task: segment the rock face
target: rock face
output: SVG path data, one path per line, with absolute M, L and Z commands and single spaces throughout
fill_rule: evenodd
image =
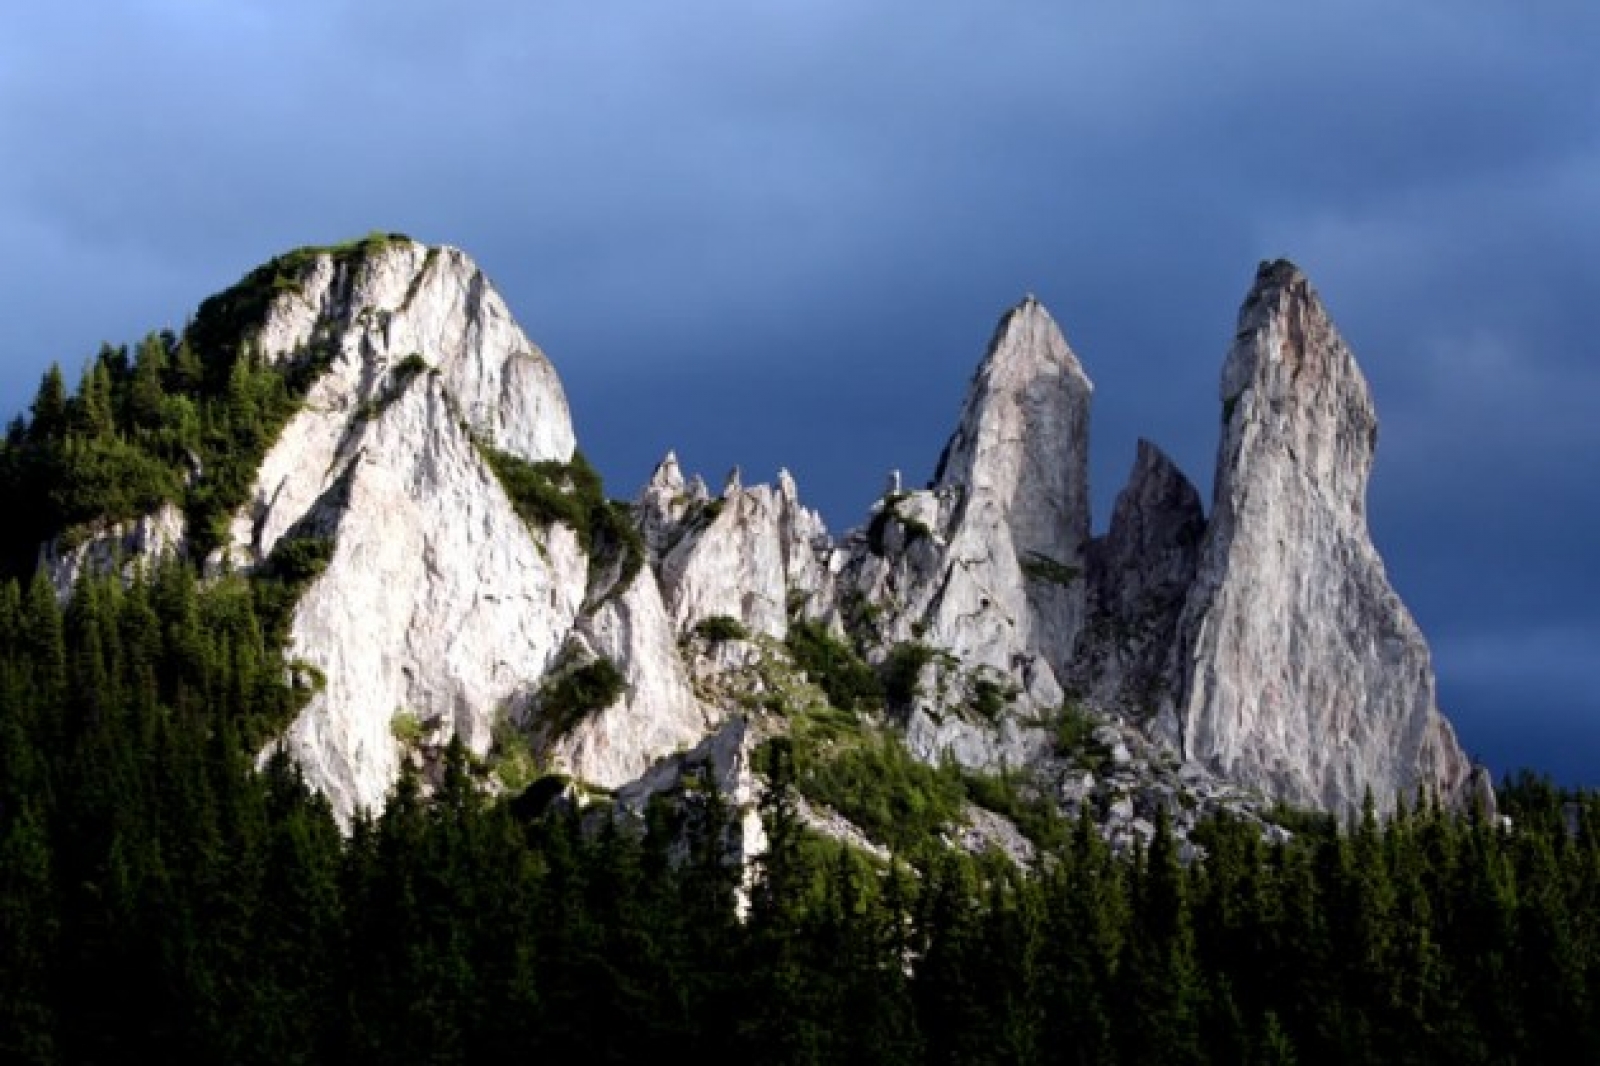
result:
M 885 647 L 914 641 L 948 653 L 968 670 L 983 670 L 1034 708 L 1057 705 L 1085 610 L 1084 569 L 1089 527 L 1087 468 L 1089 381 L 1049 313 L 1031 296 L 1003 317 L 967 395 L 958 427 L 945 449 L 931 489 L 886 495 L 875 507 L 869 525 L 847 544 L 839 610 L 848 616 L 853 603 L 870 603 L 879 642 Z M 928 745 L 954 747 L 957 758 L 980 760 L 981 745 L 959 741 L 960 726 L 912 725 Z M 927 708 L 943 720 L 946 708 Z
M 1108 533 L 1091 544 L 1089 555 L 1089 622 L 1081 640 L 1074 672 L 1080 692 L 1091 702 L 1148 726 L 1176 743 L 1175 703 L 1179 694 L 1175 645 L 1179 620 L 1195 574 L 1206 525 L 1198 492 L 1163 452 L 1147 440 L 1140 440 L 1130 479 L 1116 500 Z
M 1366 527 L 1365 496 L 1376 438 L 1376 420 L 1367 384 L 1303 274 L 1283 261 L 1263 265 L 1244 307 L 1222 377 L 1224 427 L 1217 468 L 1214 509 L 1180 627 L 1183 691 L 1178 714 L 1183 753 L 1232 780 L 1293 802 L 1341 812 L 1359 804 L 1367 788 L 1384 808 L 1422 784 L 1454 799 L 1466 788 L 1472 770 L 1436 705 L 1430 655 L 1421 633 L 1389 584 Z
M 1003 318 L 969 392 L 958 428 L 946 447 L 935 476 L 935 488 L 957 497 L 948 529 L 945 579 L 925 619 L 933 643 L 967 657 L 995 659 L 997 650 L 1040 656 L 1059 675 L 1067 669 L 1082 620 L 1085 594 L 1082 577 L 1089 532 L 1088 463 L 1088 410 L 1092 386 L 1055 323 L 1042 305 L 1030 296 Z M 994 632 L 996 621 L 1011 632 Z
M 186 522 L 181 509 L 169 503 L 152 513 L 130 522 L 116 523 L 90 534 L 76 543 L 65 543 L 60 536 L 41 547 L 39 562 L 49 576 L 59 599 L 66 601 L 81 576 L 116 573 L 130 580 L 140 568 L 181 553 L 186 537 Z
M 349 265 L 334 256 L 320 256 L 295 293 L 280 296 L 255 339 L 257 350 L 268 359 L 279 359 L 320 343 L 335 343 L 343 354 L 361 357 L 345 367 L 369 381 L 388 365 L 416 352 L 437 370 L 466 421 L 503 449 L 529 459 L 569 459 L 576 445 L 564 393 L 550 363 L 523 333 L 483 272 L 460 250 L 397 240 Z M 359 394 L 347 376 L 338 391 L 346 398 Z
M 480 755 L 488 749 L 497 717 L 517 715 L 567 638 L 584 598 L 588 564 L 574 532 L 561 524 L 532 533 L 500 488 L 471 435 L 528 460 L 569 460 L 574 442 L 564 397 L 550 365 L 517 328 L 482 274 L 462 253 L 398 241 L 349 265 L 321 257 L 296 293 L 275 301 L 255 343 L 269 360 L 319 343 L 333 352 L 332 364 L 265 459 L 249 502 L 233 523 L 230 556 L 246 565 L 266 558 L 284 535 L 317 535 L 334 540 L 333 559 L 297 605 L 288 654 L 319 669 L 326 683 L 291 727 L 285 741 L 314 786 L 327 793 L 340 816 L 381 808 L 403 754 L 393 729 L 396 718 L 413 717 L 433 742 L 459 735 Z
M 780 470 L 776 486 L 743 487 L 737 476 L 731 478 L 721 498 L 685 497 L 680 474 L 673 480 L 676 463 L 662 462 L 638 509 L 647 516 L 662 514 L 670 517 L 654 526 L 647 517 L 646 528 L 666 527 L 666 532 L 654 535 L 661 550 L 659 573 L 669 610 L 680 631 L 687 631 L 704 619 L 719 616 L 735 618 L 751 631 L 781 638 L 787 630 L 790 595 L 827 600 L 830 578 L 826 568 L 831 542 L 821 517 L 801 504 L 793 478 Z M 674 512 L 666 494 L 688 499 Z
M 606 600 L 595 612 L 579 621 L 579 634 L 589 654 L 602 656 L 619 665 L 626 682 L 625 694 L 615 703 L 592 714 L 551 745 L 550 756 L 553 767 L 602 787 L 617 788 L 642 777 L 660 755 L 695 747 L 717 718 L 697 700 L 677 643 L 677 635 L 653 577 L 643 571 L 621 593 Z

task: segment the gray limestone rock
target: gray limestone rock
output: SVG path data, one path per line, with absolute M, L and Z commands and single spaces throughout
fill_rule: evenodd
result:
M 65 602 L 81 577 L 118 573 L 126 580 L 164 559 L 182 554 L 187 531 L 184 513 L 175 505 L 166 504 L 154 512 L 138 519 L 81 531 L 73 538 L 58 537 L 40 547 L 39 564 L 48 575 L 59 599 Z
M 1427 644 L 1388 581 L 1368 533 L 1364 503 L 1376 438 L 1376 418 L 1366 381 L 1305 277 L 1291 263 L 1264 263 L 1240 314 L 1237 334 L 1222 374 L 1223 435 L 1218 458 L 1213 512 L 1180 626 L 1183 688 L 1179 712 L 1183 753 L 1230 780 L 1289 802 L 1341 812 L 1359 804 L 1367 788 L 1384 809 L 1422 785 L 1456 801 L 1472 778 L 1472 768 L 1435 704 L 1434 678 Z
M 356 258 L 325 255 L 276 297 L 248 344 L 270 362 L 317 349 L 330 365 L 268 454 L 209 571 L 257 566 L 285 536 L 329 537 L 333 556 L 293 613 L 289 651 L 296 673 L 323 681 L 283 740 L 340 817 L 381 806 L 408 751 L 392 723 L 413 716 L 430 745 L 458 736 L 483 755 L 504 719 L 530 727 L 552 766 L 616 791 L 622 811 L 708 772 L 740 812 L 740 861 L 762 848 L 750 755 L 760 734 L 785 730 L 782 707 L 820 702 L 822 692 L 794 668 L 782 642 L 795 615 L 825 622 L 881 665 L 913 661 L 914 682 L 891 710 L 918 758 L 1023 773 L 1067 810 L 1095 810 L 1116 848 L 1149 840 L 1155 817 L 1170 818 L 1180 839 L 1204 816 L 1223 811 L 1258 823 L 1268 798 L 1344 811 L 1370 787 L 1383 807 L 1422 784 L 1459 803 L 1482 787 L 1436 707 L 1427 645 L 1387 581 L 1366 529 L 1364 498 L 1377 425 L 1365 381 L 1304 278 L 1286 262 L 1263 266 L 1223 372 L 1223 432 L 1210 524 L 1192 485 L 1158 449 L 1143 441 L 1104 538 L 1090 542 L 1087 474 L 1089 381 L 1050 315 L 1031 296 L 1002 318 L 929 488 L 905 492 L 896 473 L 863 526 L 835 542 L 784 471 L 773 485 L 746 486 L 735 468 L 717 498 L 667 454 L 632 507 L 647 564 L 624 585 L 617 565 L 593 583 L 579 534 L 561 524 L 527 525 L 483 457 L 484 444 L 533 462 L 570 462 L 575 444 L 565 399 L 550 363 L 524 336 L 483 274 L 461 252 L 393 240 Z M 42 549 L 41 559 L 63 595 L 80 573 L 133 568 L 184 546 L 183 515 L 172 509 Z M 604 655 L 625 679 L 623 694 L 551 737 L 537 695 L 554 670 Z M 969 846 L 1028 852 L 1008 822 L 975 810 L 958 836 Z M 717 615 L 737 621 L 716 638 L 695 628 Z M 849 838 L 836 813 L 814 811 L 816 823 Z M 1063 684 L 1093 720 L 1068 717 Z
M 1016 652 L 1040 655 L 1059 676 L 1066 671 L 1083 617 L 1085 550 L 1089 539 L 1088 426 L 1091 383 L 1048 312 L 1030 296 L 1004 317 L 971 385 L 958 428 L 947 445 L 935 475 L 935 488 L 950 491 L 956 499 L 945 534 L 945 577 L 925 619 L 937 645 L 1005 669 Z
M 325 438 L 324 413 L 311 408 L 292 422 L 269 458 L 269 469 L 285 472 L 264 512 L 279 533 L 310 531 L 331 537 L 336 545 L 327 569 L 307 590 L 292 616 L 289 655 L 316 667 L 327 681 L 290 728 L 286 742 L 314 787 L 326 792 L 342 819 L 359 808 L 380 809 L 399 766 L 399 748 L 390 723 L 403 713 L 423 721 L 440 743 L 458 734 L 476 754 L 487 752 L 496 716 L 514 713 L 519 695 L 535 686 L 561 647 L 583 601 L 587 564 L 574 531 L 558 524 L 536 533 L 523 523 L 457 419 L 443 382 L 424 376 L 379 415 L 347 436 L 327 466 L 293 459 L 293 453 Z M 305 502 L 291 515 L 280 510 L 290 500 Z M 261 542 L 238 544 L 240 557 Z
M 359 808 L 379 809 L 399 768 L 402 750 L 391 723 L 401 715 L 417 718 L 435 743 L 459 735 L 476 754 L 487 752 L 496 719 L 517 713 L 563 645 L 583 603 L 588 567 L 575 532 L 559 524 L 532 530 L 521 520 L 480 453 L 479 440 L 530 461 L 570 459 L 574 442 L 564 394 L 546 358 L 526 339 L 481 271 L 461 252 L 396 240 L 351 262 L 322 255 L 299 286 L 279 294 L 251 342 L 266 360 L 284 359 L 316 345 L 332 360 L 259 469 L 251 496 L 232 524 L 225 558 L 245 567 L 265 558 L 285 534 L 330 536 L 336 545 L 328 567 L 304 594 L 291 623 L 289 655 L 317 669 L 326 682 L 291 726 L 284 743 L 343 820 Z
M 702 491 L 695 493 L 685 481 L 676 454 L 670 450 L 656 467 L 634 505 L 635 520 L 651 562 L 658 565 L 663 556 L 673 547 L 691 508 L 704 506 L 708 501 L 702 482 L 695 482 Z
M 846 629 L 863 634 L 880 657 L 899 644 L 920 643 L 952 656 L 964 671 L 989 671 L 1014 693 L 1016 715 L 1059 705 L 1062 695 L 1059 679 L 1070 665 L 1086 602 L 1085 561 L 1089 524 L 1087 473 L 1088 404 L 1092 387 L 1058 328 L 1042 305 L 1030 297 L 1004 316 L 970 386 L 956 430 L 947 444 L 931 489 L 887 494 L 874 506 L 869 522 L 842 544 L 837 612 Z M 923 759 L 949 753 L 966 765 L 994 769 L 1020 752 L 1017 730 L 962 714 L 962 708 L 924 692 L 912 712 L 909 742 Z
M 696 697 L 687 669 L 678 651 L 677 637 L 652 574 L 646 569 L 621 594 L 607 599 L 594 613 L 581 619 L 578 627 L 592 652 L 616 663 L 627 685 L 619 701 L 590 715 L 550 746 L 551 765 L 583 781 L 613 789 L 639 778 L 661 754 L 696 746 L 715 722 Z
M 761 485 L 745 488 L 735 472 L 720 499 L 696 501 L 691 493 L 677 510 L 664 499 L 675 483 L 660 468 L 641 501 L 641 509 L 659 557 L 658 571 L 667 607 L 680 634 L 689 632 L 700 621 L 719 615 L 735 619 L 752 632 L 780 638 L 787 632 L 791 596 L 812 600 L 814 610 L 824 608 L 830 600 L 833 580 L 827 564 L 832 545 L 821 517 L 801 503 L 795 483 L 787 471 L 780 471 L 776 486 Z
M 1148 725 L 1174 741 L 1178 659 L 1173 649 L 1179 620 L 1195 574 L 1205 523 L 1198 492 L 1165 454 L 1147 440 L 1140 440 L 1130 478 L 1117 499 L 1107 534 L 1091 543 L 1089 554 L 1089 615 L 1073 670 L 1077 689 L 1095 705 Z

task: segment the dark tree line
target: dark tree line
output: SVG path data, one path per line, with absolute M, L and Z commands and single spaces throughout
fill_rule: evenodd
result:
M 1185 866 L 1165 825 L 1144 852 L 1115 859 L 1088 823 L 1067 826 L 1036 872 L 935 848 L 885 864 L 808 836 L 793 813 L 788 747 L 769 748 L 768 850 L 745 886 L 726 859 L 727 812 L 707 788 L 632 824 L 563 806 L 486 798 L 480 765 L 459 747 L 446 751 L 430 787 L 406 775 L 383 813 L 342 831 L 281 754 L 256 767 L 261 738 L 288 719 L 300 699 L 261 624 L 254 589 L 241 579 L 201 587 L 182 563 L 130 584 L 86 580 L 63 610 L 45 580 L 0 585 L 0 1061 L 340 1062 L 631 1061 L 669 1049 L 694 1061 L 949 1063 L 1496 1063 L 1600 1060 L 1600 803 L 1524 776 L 1501 794 L 1514 828 L 1428 806 L 1269 847 L 1245 824 L 1208 824 L 1205 860 Z

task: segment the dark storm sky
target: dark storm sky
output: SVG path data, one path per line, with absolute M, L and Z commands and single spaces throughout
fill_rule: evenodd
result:
M 0 409 L 21 410 L 50 360 L 74 373 L 99 344 L 182 323 L 198 301 L 278 251 L 385 229 L 467 249 L 486 269 L 565 379 L 582 445 L 619 496 L 630 496 L 668 447 L 715 485 L 736 462 L 750 481 L 787 466 L 836 531 L 856 523 L 890 467 L 927 478 L 997 315 L 1030 290 L 1051 308 L 1097 386 L 1092 465 L 1099 528 L 1143 434 L 1159 442 L 1208 490 L 1218 421 L 1217 377 L 1238 306 L 1259 258 L 1287 255 L 1308 271 L 1371 378 L 1383 428 L 1369 512 L 1392 578 L 1433 642 L 1444 704 L 1470 749 L 1499 770 L 1530 763 L 1569 781 L 1600 785 L 1600 266 L 1600 4 L 1569 2 L 1273 3 L 789 0 L 742 3 L 245 0 L 56 2 L 0 14 Z

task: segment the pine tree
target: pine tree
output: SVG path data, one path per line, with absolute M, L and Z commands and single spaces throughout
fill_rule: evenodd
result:
M 86 371 L 79 388 L 80 401 L 76 406 L 75 431 L 92 440 L 103 440 L 112 436 L 116 430 L 116 425 L 111 374 L 103 354 Z
M 1086 808 L 1080 812 L 1066 855 L 1043 875 L 1047 906 L 1041 995 L 1045 1006 L 1045 1046 L 1049 1061 L 1080 1066 L 1113 1061 L 1115 1056 L 1111 1002 L 1127 913 L 1122 865 L 1114 860 Z
M 31 408 L 30 440 L 35 443 L 53 442 L 59 439 L 69 425 L 69 403 L 67 390 L 59 364 L 52 363 L 45 373 Z
M 56 1062 L 54 997 L 58 923 L 50 858 L 50 847 L 44 821 L 32 804 L 6 807 L 0 815 L 0 1061 L 20 1063 L 49 1063 Z
M 977 1062 L 994 1049 L 986 1029 L 988 1021 L 980 962 L 984 948 L 978 910 L 979 895 L 973 863 L 957 854 L 934 854 L 926 871 L 918 925 L 920 958 L 916 965 L 913 989 L 927 1062 L 949 1064 Z
M 757 858 L 752 885 L 745 966 L 748 979 L 742 1006 L 739 1040 L 748 1053 L 775 1064 L 822 1063 L 824 1042 L 811 974 L 806 964 L 803 924 L 811 873 L 802 845 L 801 829 L 794 796 L 794 760 L 789 738 L 774 738 L 765 749 L 764 769 L 768 778 L 760 809 L 768 840 L 767 850 Z
M 1120 995 L 1119 1035 L 1124 1061 L 1175 1064 L 1202 1062 L 1198 1028 L 1201 996 L 1185 888 L 1185 873 L 1179 862 L 1169 819 L 1161 810 L 1149 849 L 1135 862 L 1134 927 L 1126 941 L 1117 979 Z

